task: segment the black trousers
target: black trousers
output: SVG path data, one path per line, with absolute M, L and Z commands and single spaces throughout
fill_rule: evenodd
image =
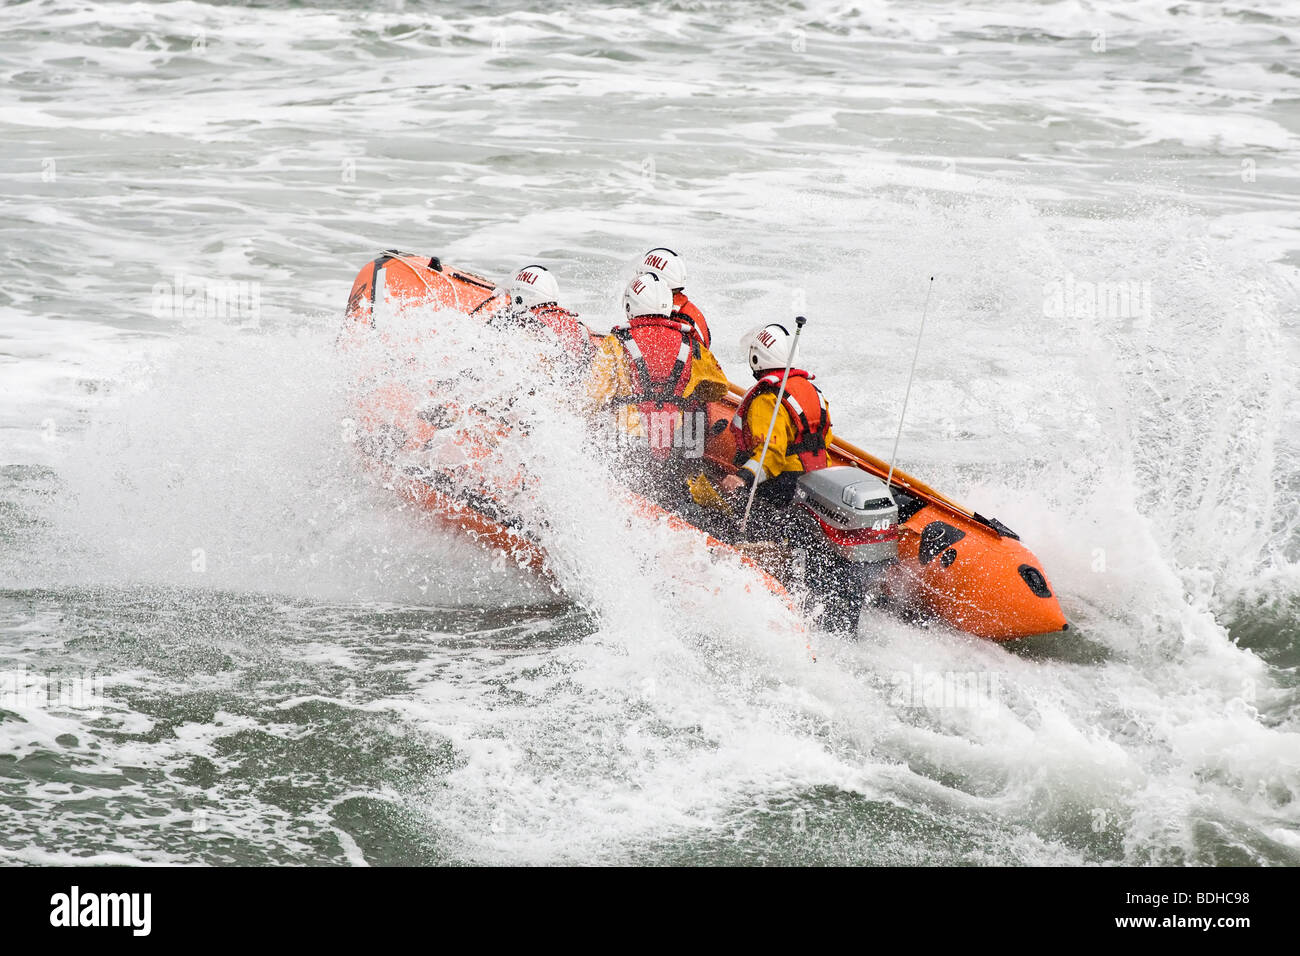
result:
M 850 635 L 856 634 L 858 620 L 874 575 L 875 567 L 848 561 L 841 557 L 827 540 L 817 521 L 801 507 L 775 504 L 782 497 L 765 496 L 761 484 L 751 514 L 745 538 L 752 541 L 776 541 L 792 553 L 791 569 L 785 584 L 804 587 L 823 603 L 824 608 L 820 623 L 829 630 Z
M 787 473 L 760 484 L 743 538 L 738 529 L 746 498 L 733 502 L 733 515 L 694 504 L 685 483 L 702 469 L 701 462 L 675 458 L 655 462 L 648 454 L 624 456 L 624 476 L 628 485 L 721 541 L 776 542 L 790 555 L 785 572 L 776 575 L 787 586 L 807 588 L 824 606 L 820 624 L 829 630 L 850 635 L 856 633 L 858 619 L 873 577 L 873 566 L 851 563 L 835 553 L 816 520 L 805 509 L 791 505 L 798 473 Z

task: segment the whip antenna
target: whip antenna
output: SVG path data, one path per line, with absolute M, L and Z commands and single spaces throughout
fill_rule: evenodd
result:
M 894 447 L 890 459 L 890 465 L 886 483 L 888 488 L 892 488 L 892 479 L 907 408 L 916 367 L 933 285 L 934 278 L 932 275 L 929 281 L 913 358 L 909 374 Z

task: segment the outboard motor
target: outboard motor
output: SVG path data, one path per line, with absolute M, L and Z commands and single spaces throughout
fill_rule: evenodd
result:
M 802 505 L 817 519 L 826 538 L 837 555 L 852 563 L 887 563 L 897 560 L 898 509 L 884 482 L 852 466 L 834 466 L 808 473 L 799 478 L 793 503 Z
M 808 586 L 826 601 L 825 623 L 830 629 L 856 631 L 857 617 L 873 586 L 878 585 L 886 569 L 898 561 L 898 507 L 884 482 L 852 466 L 836 466 L 805 473 L 798 481 L 792 503 L 803 508 L 816 529 L 810 529 L 806 577 Z

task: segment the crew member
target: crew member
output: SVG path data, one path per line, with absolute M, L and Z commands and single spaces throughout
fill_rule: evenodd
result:
M 803 508 L 791 507 L 800 476 L 829 466 L 827 448 L 832 440 L 829 406 L 807 371 L 794 366 L 791 357 L 793 339 L 783 325 L 769 324 L 748 335 L 748 362 L 756 383 L 740 402 L 730 427 L 736 441 L 738 473 L 724 478 L 719 487 L 735 501 L 734 510 L 742 510 L 745 496 L 738 494 L 758 484 L 747 530 L 748 538 L 782 542 L 782 550 L 805 555 L 803 583 L 823 602 L 822 624 L 829 629 L 850 634 L 856 633 L 858 618 L 871 584 L 868 567 L 840 558 L 829 545 L 817 519 Z M 772 435 L 764 456 L 763 448 L 770 426 Z M 780 385 L 789 365 L 784 390 Z
M 685 264 L 679 255 L 672 250 L 664 247 L 658 247 L 648 251 L 643 258 L 642 268 L 667 282 L 673 294 L 673 311 L 671 317 L 679 321 L 689 322 L 693 328 L 693 332 L 700 344 L 707 348 L 711 346 L 711 334 L 705 317 L 686 295 L 684 288 L 686 277 Z
M 728 393 L 728 382 L 714 356 L 695 336 L 692 324 L 673 317 L 673 295 L 667 282 L 651 271 L 635 277 L 625 289 L 623 300 L 627 325 L 615 327 L 601 343 L 591 367 L 587 392 L 593 406 L 617 409 L 617 439 L 650 458 L 649 466 L 627 477 L 647 479 L 654 489 L 667 492 L 666 506 L 675 507 L 686 489 L 680 480 L 700 472 L 708 430 L 706 403 L 719 400 Z
M 778 407 L 777 394 L 790 357 L 792 338 L 782 324 L 768 324 L 750 334 L 747 344 L 749 366 L 756 382 L 740 403 L 730 425 L 738 448 L 737 461 L 739 472 L 722 480 L 721 491 L 731 494 L 758 482 L 758 495 L 772 505 L 783 508 L 792 501 L 797 480 L 803 473 L 827 467 L 828 461 L 826 449 L 832 439 L 829 406 L 807 371 L 791 366 Z M 760 458 L 770 425 L 773 436 L 764 457 Z
M 505 320 L 527 326 L 534 320 L 557 337 L 563 349 L 575 362 L 585 366 L 594 355 L 595 349 L 590 330 L 579 319 L 578 315 L 558 305 L 559 292 L 558 283 L 550 271 L 541 265 L 531 264 L 518 269 L 508 289 L 510 300 L 508 306 L 497 315 Z

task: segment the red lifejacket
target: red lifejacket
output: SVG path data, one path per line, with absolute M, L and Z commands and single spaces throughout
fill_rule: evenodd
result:
M 536 319 L 556 334 L 565 350 L 578 359 L 586 361 L 592 357 L 595 349 L 589 329 L 579 320 L 577 315 L 552 303 L 534 307 L 530 311 Z
M 652 424 L 670 410 L 675 427 L 678 412 L 685 414 L 695 411 L 700 403 L 685 398 L 685 391 L 690 381 L 696 346 L 693 342 L 692 325 L 666 317 L 645 316 L 631 319 L 628 325 L 612 328 L 611 333 L 623 346 L 631 371 L 631 395 L 620 399 L 620 404 L 636 406 L 650 440 L 651 451 L 658 458 L 667 458 L 672 452 L 672 434 Z
M 673 292 L 673 305 L 674 311 L 671 317 L 676 320 L 690 323 L 693 327 L 695 336 L 705 348 L 709 347 L 711 343 L 711 334 L 706 319 L 700 310 L 689 299 L 681 289 Z
M 830 432 L 831 423 L 828 407 L 820 391 L 810 380 L 815 376 L 791 367 L 781 402 L 794 424 L 795 435 L 785 448 L 785 455 L 796 454 L 805 472 L 827 468 L 826 435 Z M 759 450 L 761 440 L 753 438 L 745 426 L 745 418 L 752 402 L 758 395 L 769 391 L 775 393 L 780 386 L 783 370 L 776 370 L 763 375 L 742 399 L 730 424 L 738 448 L 746 452 Z

